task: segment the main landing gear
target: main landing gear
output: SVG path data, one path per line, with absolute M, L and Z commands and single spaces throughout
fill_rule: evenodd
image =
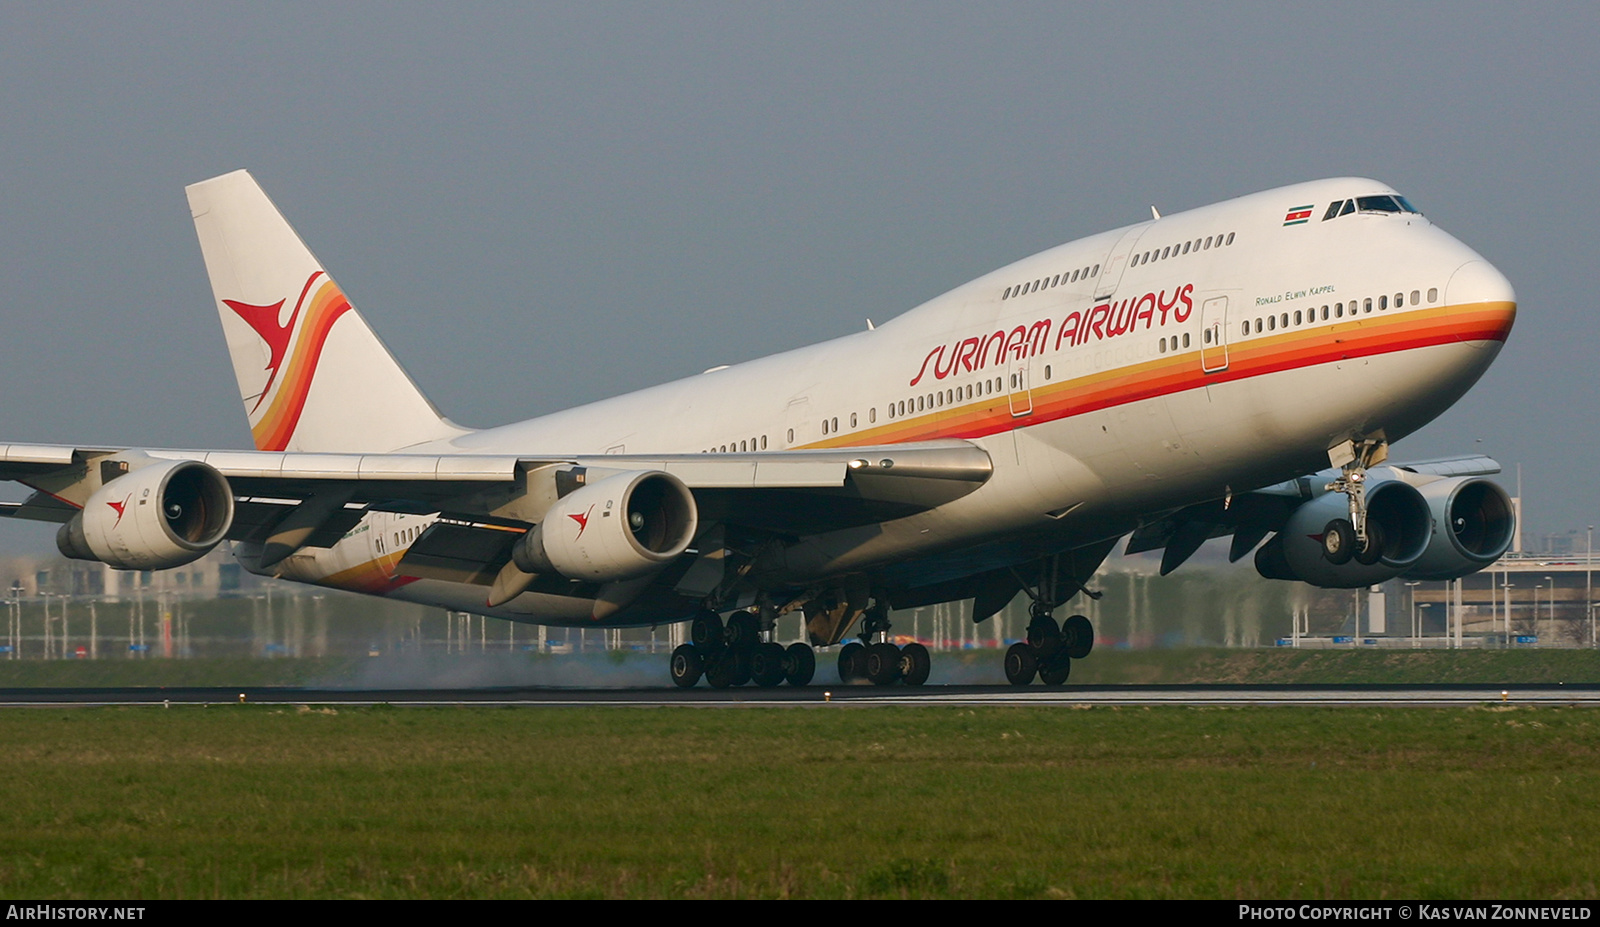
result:
M 899 682 L 909 686 L 920 686 L 927 682 L 931 669 L 931 655 L 924 645 L 914 642 L 899 648 L 887 639 L 890 626 L 887 607 L 876 605 L 863 613 L 859 642 L 853 641 L 842 648 L 838 657 L 838 670 L 841 681 L 846 684 L 867 681 L 883 687 Z
M 1072 660 L 1085 658 L 1091 652 L 1093 645 L 1093 630 L 1090 621 L 1082 615 L 1073 615 L 1058 625 L 1046 608 L 1042 608 L 1036 603 L 1030 611 L 1031 617 L 1026 642 L 1015 643 L 1006 651 L 1004 667 L 1007 680 L 1014 686 L 1028 686 L 1036 675 L 1047 686 L 1059 686 L 1065 684 L 1070 674 Z
M 1031 601 L 1026 641 L 1014 644 L 1005 652 L 1004 667 L 1006 678 L 1013 686 L 1027 686 L 1037 677 L 1047 686 L 1061 686 L 1069 679 L 1072 660 L 1086 658 L 1093 649 L 1094 631 L 1089 619 L 1081 615 L 1072 615 L 1058 625 L 1052 612 L 1063 599 L 1060 593 L 1070 584 L 1073 588 L 1066 598 L 1080 591 L 1097 599 L 1099 595 L 1070 580 L 1063 581 L 1058 557 L 1051 557 L 1042 563 L 1038 582 L 1032 587 L 1018 579 Z
M 671 678 L 677 686 L 687 688 L 696 685 L 702 675 L 713 688 L 724 688 L 752 683 L 769 688 L 787 682 L 793 686 L 809 686 L 815 671 L 816 661 L 813 649 L 802 642 L 786 647 L 771 640 L 771 628 L 763 630 L 758 615 L 747 611 L 733 613 L 725 627 L 718 613 L 708 610 L 700 613 L 690 623 L 690 641 L 673 650 L 670 662 Z

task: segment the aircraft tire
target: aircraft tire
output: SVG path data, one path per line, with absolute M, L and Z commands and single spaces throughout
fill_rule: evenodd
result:
M 1015 686 L 1026 686 L 1031 684 L 1038 670 L 1038 663 L 1031 647 L 1025 643 L 1019 642 L 1011 646 L 1006 653 L 1004 663 L 1005 674 L 1009 683 Z
M 727 638 L 730 646 L 736 648 L 752 648 L 760 643 L 759 622 L 756 616 L 749 612 L 737 612 L 729 617 L 727 625 Z
M 1063 654 L 1070 659 L 1083 659 L 1089 655 L 1094 645 L 1094 629 L 1089 619 L 1081 615 L 1072 615 L 1063 622 Z
M 1381 526 L 1370 518 L 1367 523 L 1367 543 L 1355 552 L 1354 557 L 1358 563 L 1369 566 L 1378 563 L 1382 556 L 1385 545 L 1385 540 Z
M 1040 681 L 1045 685 L 1054 687 L 1064 685 L 1070 674 L 1072 660 L 1063 653 L 1058 653 L 1052 658 L 1041 665 L 1038 672 Z
M 725 633 L 722 619 L 715 611 L 705 610 L 695 615 L 691 622 L 690 633 L 690 641 L 704 653 L 709 653 L 721 648 L 725 642 Z
M 784 681 L 786 673 L 785 668 L 786 652 L 780 644 L 768 642 L 757 645 L 751 652 L 751 678 L 757 686 L 765 688 L 776 687 Z
M 669 669 L 672 680 L 677 687 L 688 688 L 696 685 L 704 672 L 704 661 L 698 649 L 690 644 L 682 644 L 673 651 L 670 658 Z
M 723 689 L 742 684 L 739 680 L 739 662 L 738 655 L 731 651 L 724 651 L 712 655 L 707 662 L 705 676 L 707 682 L 712 688 Z
M 900 663 L 901 651 L 894 644 L 881 642 L 872 645 L 866 649 L 866 676 L 874 685 L 881 686 L 890 685 L 897 681 L 900 675 Z
M 901 649 L 900 665 L 902 682 L 908 686 L 920 686 L 926 683 L 931 671 L 931 656 L 925 646 L 914 642 Z
M 838 671 L 841 682 L 847 684 L 852 684 L 866 677 L 866 656 L 865 647 L 857 642 L 851 642 L 843 647 L 838 656 Z
M 816 667 L 815 651 L 805 643 L 797 642 L 789 646 L 785 652 L 784 664 L 786 681 L 793 687 L 804 687 L 809 685 L 813 679 Z
M 748 684 L 752 679 L 752 664 L 753 648 L 730 648 L 728 655 L 734 667 L 734 685 L 741 686 Z
M 1041 662 L 1054 655 L 1062 646 L 1064 642 L 1062 630 L 1048 613 L 1033 617 L 1027 629 L 1027 642 Z
M 1347 520 L 1342 518 L 1336 518 L 1329 521 L 1324 529 L 1322 543 L 1324 558 L 1334 565 L 1341 565 L 1348 562 L 1355 555 L 1356 541 L 1353 525 Z

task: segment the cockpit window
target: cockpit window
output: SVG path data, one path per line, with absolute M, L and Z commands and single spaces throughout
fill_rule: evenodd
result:
M 1360 211 L 1364 213 L 1398 213 L 1403 210 L 1393 196 L 1384 195 L 1376 196 L 1359 197 L 1357 201 Z
M 1420 215 L 1421 214 L 1404 196 L 1395 195 L 1394 199 L 1397 201 L 1404 211 L 1408 213 Z

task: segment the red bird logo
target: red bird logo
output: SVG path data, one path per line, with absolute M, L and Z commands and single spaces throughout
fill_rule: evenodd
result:
M 569 514 L 568 517 L 577 522 L 580 527 L 578 534 L 574 537 L 580 537 L 586 528 L 591 513 L 594 505 L 591 505 L 588 510 L 581 514 Z
M 131 494 L 121 502 L 112 501 L 107 503 L 118 515 L 113 527 L 119 525 L 124 514 L 125 508 L 131 498 Z
M 295 307 L 286 325 L 280 327 L 277 321 L 285 299 L 270 305 L 260 306 L 227 299 L 222 301 L 244 320 L 263 340 L 269 347 L 269 359 L 265 369 L 270 371 L 269 377 L 258 398 L 252 412 L 259 407 L 269 393 L 283 363 L 299 315 L 306 298 L 313 284 L 324 272 L 317 270 L 308 277 Z

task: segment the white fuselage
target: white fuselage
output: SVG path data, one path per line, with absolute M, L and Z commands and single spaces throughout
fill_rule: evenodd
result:
M 1504 277 L 1477 254 L 1416 213 L 1322 215 L 1332 201 L 1394 192 L 1373 181 L 1346 177 L 1272 190 L 1081 239 L 1023 259 L 946 293 L 874 329 L 534 419 L 416 447 L 416 452 L 538 455 L 751 452 L 964 438 L 989 451 L 993 478 L 972 494 L 916 516 L 802 539 L 760 566 L 773 581 L 794 584 L 943 557 L 947 569 L 982 550 L 1003 558 L 1013 544 L 1059 550 L 1119 535 L 1172 508 L 1246 491 L 1326 466 L 1329 447 L 1352 436 L 1403 437 L 1437 416 L 1475 382 L 1498 352 L 1515 314 L 1514 294 Z M 301 552 L 284 565 L 283 576 L 526 620 L 567 623 L 587 617 L 583 604 L 533 595 L 487 610 L 482 587 L 427 581 L 392 586 L 382 579 L 432 517 L 374 514 L 333 549 Z M 1291 218 L 1303 203 L 1314 211 L 1305 222 Z

